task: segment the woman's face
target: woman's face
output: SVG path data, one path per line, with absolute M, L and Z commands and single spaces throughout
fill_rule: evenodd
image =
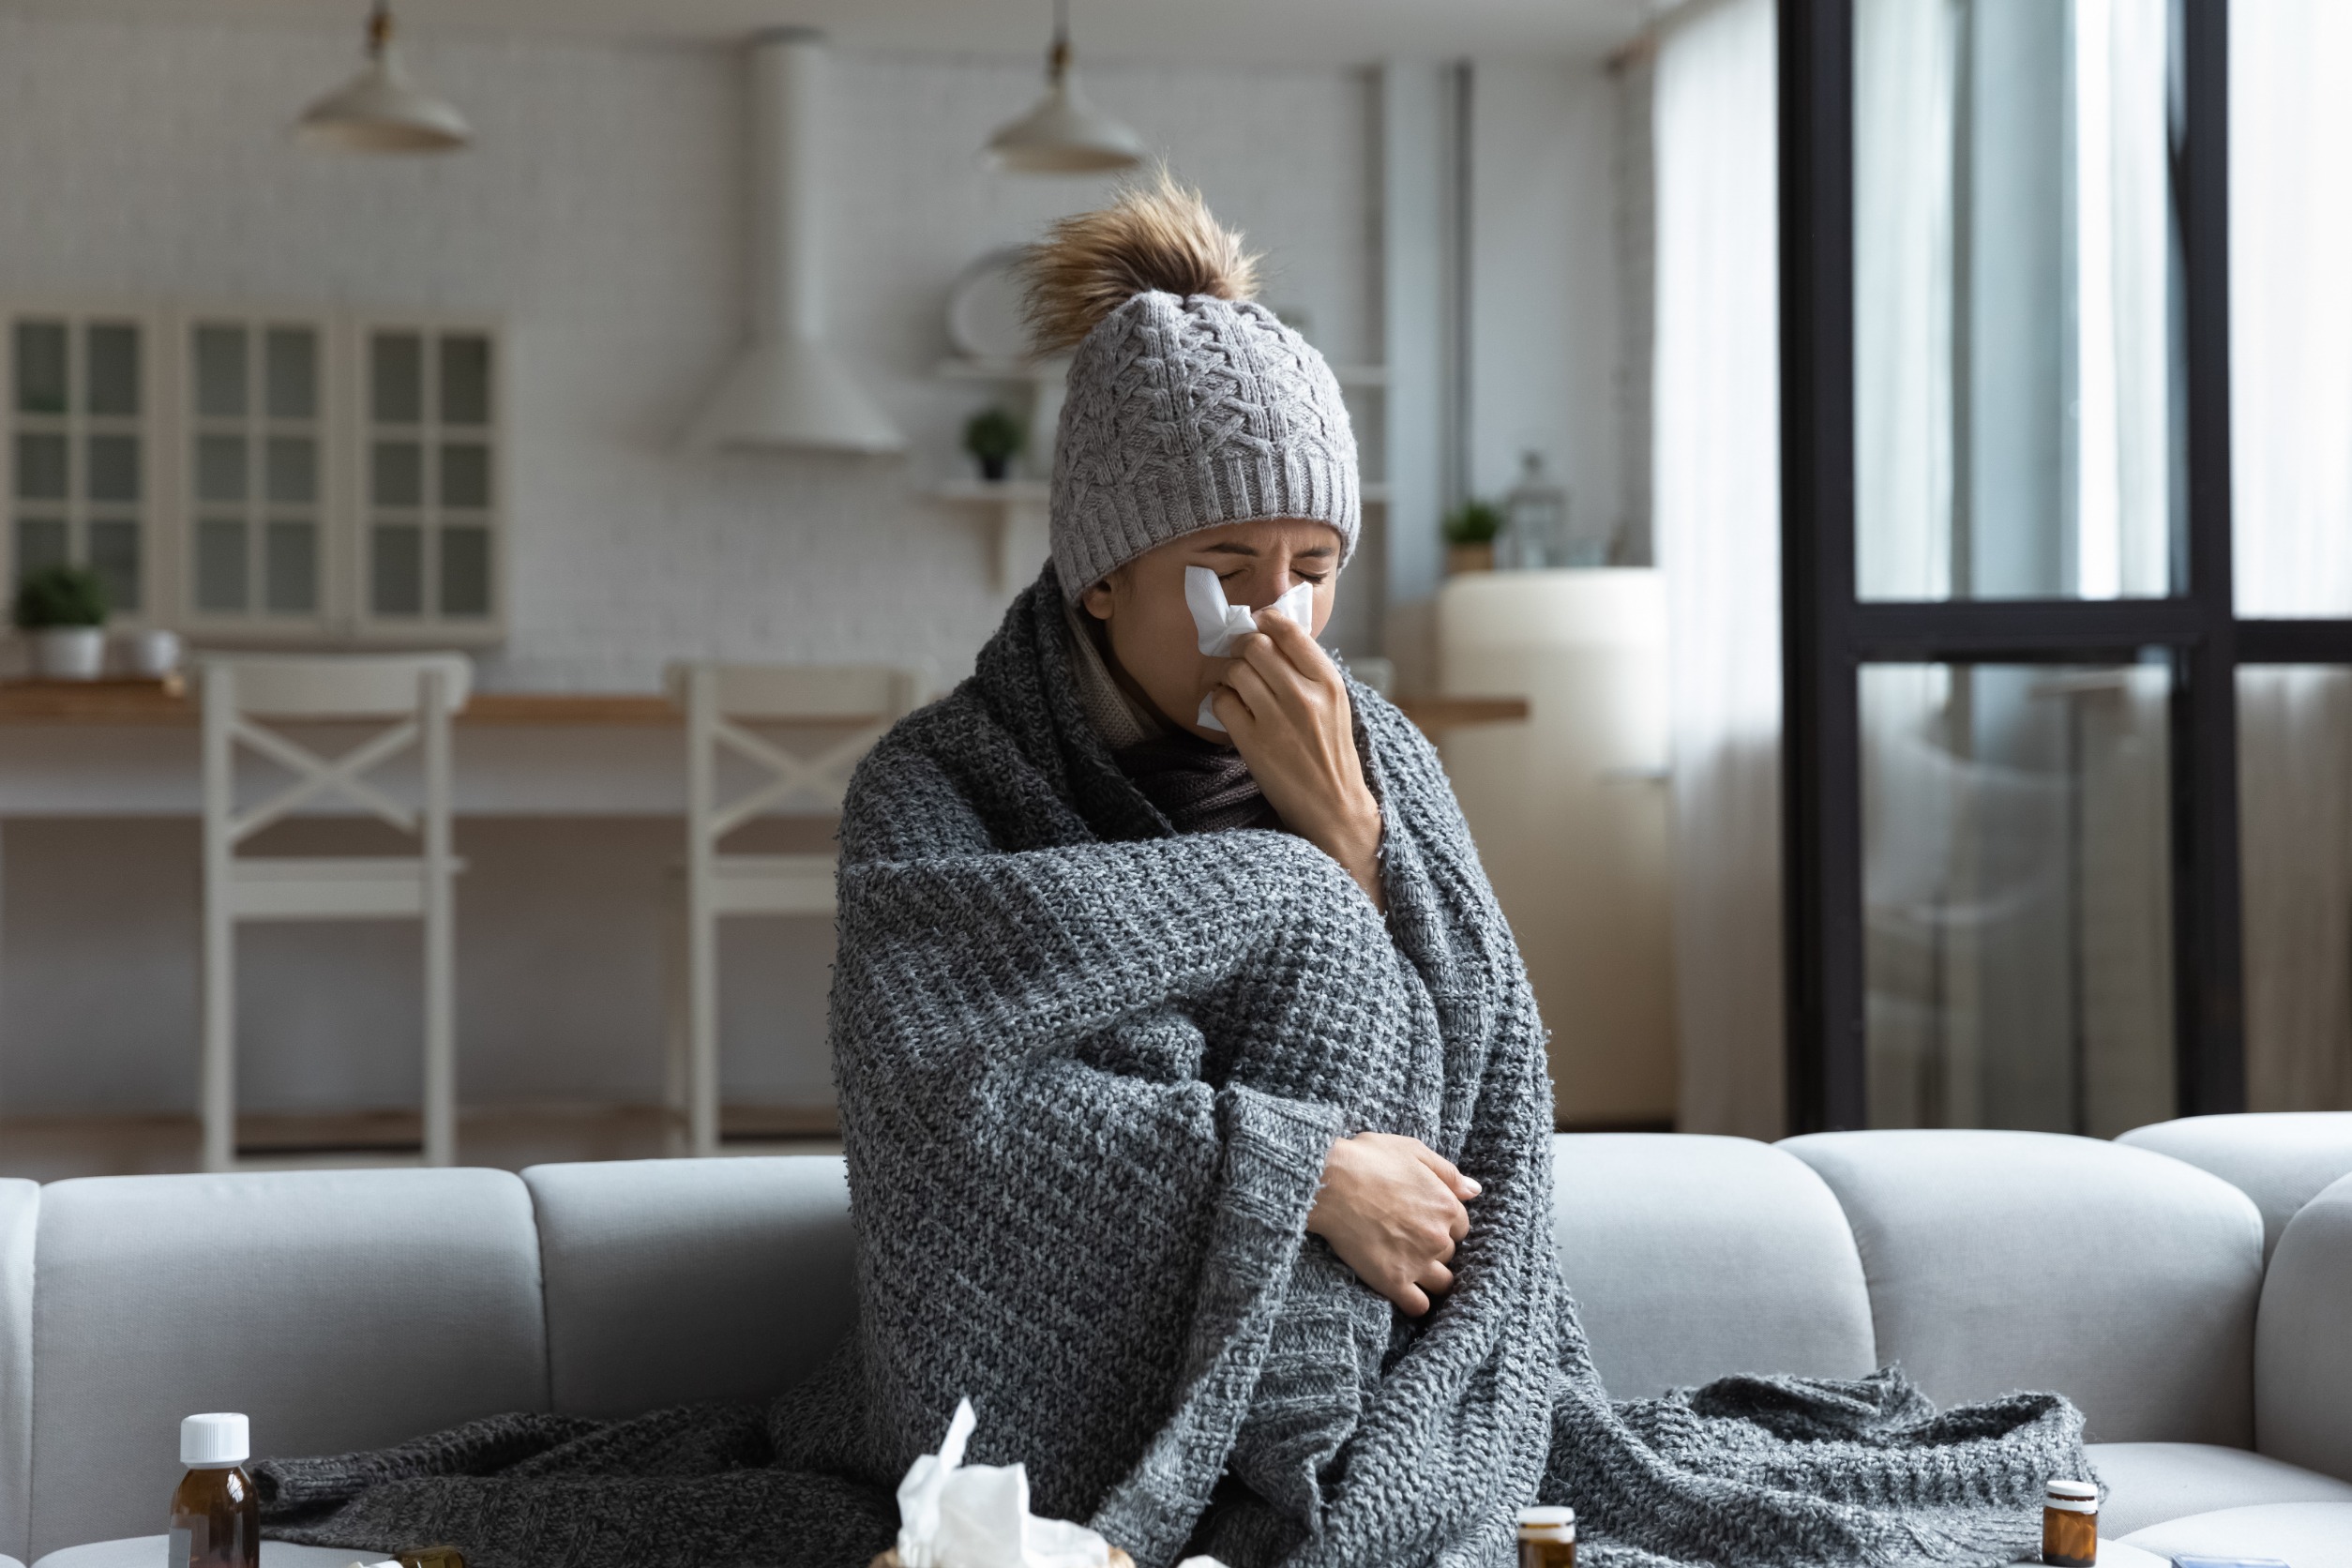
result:
M 1143 691 L 1163 716 L 1202 738 L 1222 742 L 1228 737 L 1195 723 L 1202 698 L 1220 683 L 1232 659 L 1202 656 L 1184 594 L 1185 570 L 1197 565 L 1216 572 L 1229 603 L 1262 609 L 1301 581 L 1314 584 L 1312 628 L 1319 636 L 1332 613 L 1339 570 L 1341 538 L 1337 530 L 1323 522 L 1285 519 L 1229 523 L 1185 535 L 1130 562 L 1082 595 L 1082 609 L 1106 624 L 1110 646 L 1121 668 Z

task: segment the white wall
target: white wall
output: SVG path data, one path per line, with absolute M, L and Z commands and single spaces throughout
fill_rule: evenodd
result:
M 490 686 L 651 687 L 665 658 L 709 654 L 787 659 L 918 658 L 958 677 L 1001 611 L 977 519 L 922 499 L 934 478 L 965 471 L 956 435 L 986 390 L 939 384 L 927 372 L 948 350 L 941 317 L 950 280 L 976 254 L 1035 236 L 1045 219 L 1097 202 L 1107 181 L 1006 177 L 978 168 L 975 153 L 992 126 L 1026 107 L 1040 88 L 1034 66 L 940 56 L 841 54 L 836 62 L 838 166 L 830 264 L 835 339 L 917 444 L 910 460 L 680 453 L 674 436 L 721 373 L 744 320 L 742 210 L 744 70 L 728 49 L 552 38 L 412 37 L 415 74 L 466 110 L 480 134 L 475 149 L 444 160 L 337 158 L 293 147 L 283 131 L 299 106 L 353 68 L 356 32 L 0 17 L 0 181 L 13 216 L 0 231 L 0 292 L 397 304 L 501 310 L 515 332 L 514 632 L 484 671 Z M 1304 305 L 1334 358 L 1372 355 L 1371 88 L 1355 70 L 1155 68 L 1089 61 L 1090 84 L 1270 254 L 1270 302 Z
M 483 663 L 487 686 L 648 690 L 673 656 L 926 662 L 944 681 L 961 675 L 1002 611 L 978 519 L 923 499 L 929 484 L 966 470 L 955 439 L 987 391 L 936 382 L 946 289 L 967 261 L 1100 200 L 1106 181 L 1010 179 L 976 166 L 987 131 L 1034 99 L 1033 66 L 918 54 L 837 55 L 839 167 L 829 259 L 834 339 L 916 444 L 905 461 L 787 455 L 686 455 L 674 438 L 727 366 L 743 322 L 743 65 L 731 50 L 571 38 L 412 36 L 413 69 L 475 119 L 478 146 L 444 161 L 336 159 L 294 148 L 283 130 L 301 104 L 352 69 L 351 31 L 0 17 L 0 293 L 430 306 L 505 312 L 514 334 L 513 638 Z M 1496 62 L 1477 70 L 1476 484 L 1507 488 L 1522 445 L 1545 448 L 1583 519 L 1615 515 L 1609 86 L 1597 69 Z M 470 1101 L 652 1100 L 659 1085 L 658 909 L 673 820 L 490 820 L 462 827 L 460 1096 Z M 0 1114 L 193 1105 L 195 862 L 191 826 L 146 817 L 9 823 L 0 856 Z M 1304 307 L 1334 359 L 1380 358 L 1377 96 L 1355 69 L 1159 68 L 1089 60 L 1088 83 L 1268 253 L 1268 303 Z M 362 927 L 270 935 L 247 962 L 249 1100 L 274 1109 L 397 1104 L 414 1092 L 412 945 L 402 934 Z M 728 1079 L 749 1098 L 798 1099 L 823 1093 L 822 933 L 766 927 L 731 940 Z
M 1500 495 L 1518 481 L 1522 451 L 1541 451 L 1553 479 L 1570 490 L 1572 535 L 1600 539 L 1617 532 L 1622 514 L 1618 379 L 1622 350 L 1617 271 L 1618 86 L 1597 62 L 1478 61 L 1470 93 L 1470 480 L 1474 494 Z
M 906 54 L 837 57 L 839 164 L 830 263 L 836 340 L 916 443 L 908 460 L 681 453 L 674 437 L 723 370 L 743 322 L 742 63 L 720 48 L 537 38 L 412 37 L 413 69 L 475 119 L 478 146 L 445 161 L 336 159 L 292 147 L 283 129 L 302 103 L 353 68 L 354 31 L 0 18 L 0 294 L 350 302 L 498 309 L 511 322 L 515 354 L 514 636 L 484 663 L 490 686 L 650 690 L 669 657 L 919 660 L 956 679 L 1002 612 L 977 519 L 922 499 L 936 478 L 965 471 L 956 436 L 987 390 L 934 382 L 946 289 L 968 260 L 1101 199 L 1106 181 L 1012 179 L 977 167 L 984 136 L 1038 93 L 1034 66 Z M 0 1114 L 193 1106 L 195 885 L 193 825 L 147 818 L 8 823 L 0 866 Z M 659 1086 L 658 912 L 675 819 L 462 824 L 460 1094 L 470 1101 L 652 1100 Z M 1090 60 L 1089 83 L 1268 252 L 1270 303 L 1304 306 L 1334 358 L 1376 358 L 1372 89 L 1359 71 L 1130 68 Z M 248 1101 L 262 1109 L 397 1104 L 414 1095 L 415 943 L 405 931 L 365 927 L 264 933 L 246 962 Z M 729 939 L 729 1084 L 753 1100 L 823 1097 L 823 931 L 761 921 Z

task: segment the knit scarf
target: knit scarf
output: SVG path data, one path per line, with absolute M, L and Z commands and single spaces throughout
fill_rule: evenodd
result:
M 1146 701 L 1126 689 L 1114 670 L 1101 623 L 1076 607 L 1065 608 L 1070 669 L 1080 709 L 1122 771 L 1179 833 L 1227 831 L 1241 828 L 1282 829 L 1283 824 L 1236 748 L 1200 739 L 1165 718 Z

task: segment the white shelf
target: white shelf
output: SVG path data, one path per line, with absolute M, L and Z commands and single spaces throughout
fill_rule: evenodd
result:
M 1063 356 L 1033 360 L 1006 359 L 981 359 L 958 356 L 941 361 L 936 369 L 937 376 L 944 381 L 992 384 L 1059 384 L 1065 376 L 1070 361 Z M 1330 367 L 1342 387 L 1385 387 L 1390 380 L 1386 366 L 1334 363 Z
M 940 482 L 928 492 L 934 501 L 959 506 L 978 506 L 984 510 L 986 526 L 991 531 L 995 582 L 1000 591 L 1014 592 L 1027 585 L 1044 561 L 1048 550 L 1049 483 L 1036 479 L 1009 479 L 999 481 L 966 478 Z
M 947 480 L 935 486 L 931 492 L 933 499 L 950 504 L 1028 505 L 1044 505 L 1049 501 L 1049 483 L 1042 479 L 1012 478 L 997 481 L 973 478 Z
M 957 382 L 1045 384 L 1063 380 L 1071 362 L 1064 356 L 1033 360 L 1020 359 L 984 359 L 957 355 L 941 361 L 935 370 L 941 380 Z

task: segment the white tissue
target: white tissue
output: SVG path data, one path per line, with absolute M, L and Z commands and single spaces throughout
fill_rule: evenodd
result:
M 1227 603 L 1221 582 L 1212 569 L 1196 565 L 1185 568 L 1185 597 L 1197 627 L 1199 651 L 1206 656 L 1228 657 L 1239 638 L 1258 629 L 1257 609 Z M 1313 635 L 1313 583 L 1301 581 L 1266 607 Z M 1227 729 L 1214 716 L 1212 694 L 1202 699 L 1196 720 L 1203 728 L 1222 731 Z
M 977 1420 L 968 1398 L 960 1401 L 939 1454 L 918 1456 L 897 1490 L 902 1523 L 896 1545 L 903 1568 L 1108 1568 L 1109 1547 L 1101 1535 L 1079 1525 L 1031 1516 L 1025 1467 L 962 1466 L 961 1459 Z

